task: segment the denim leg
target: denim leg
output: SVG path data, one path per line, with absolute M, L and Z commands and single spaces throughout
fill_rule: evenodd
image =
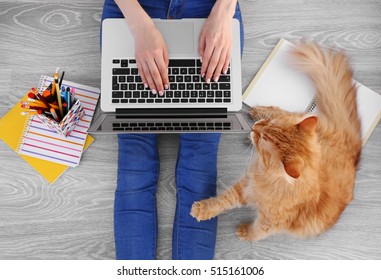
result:
M 218 148 L 220 137 L 220 133 L 200 134 L 181 134 L 179 150 L 176 171 L 177 196 L 176 209 L 173 233 L 173 244 L 172 253 L 173 259 L 213 259 L 215 246 L 217 226 L 217 217 L 208 221 L 198 222 L 190 215 L 190 212 L 193 202 L 216 195 L 217 159 Z M 175 18 L 207 18 L 215 2 L 211 0 L 205 0 L 201 1 L 177 1 L 183 3 L 175 9 L 170 9 L 170 17 Z M 234 17 L 240 21 L 241 49 L 241 56 L 243 51 L 244 35 L 243 26 L 239 4 L 237 2 L 236 11 Z
M 180 134 L 180 140 L 176 172 L 177 200 L 173 234 L 173 238 L 172 255 L 173 259 L 213 259 L 216 238 L 217 222 L 217 217 L 208 221 L 199 222 L 190 215 L 191 207 L 193 202 L 216 195 L 217 159 L 218 148 L 220 137 L 220 133 L 208 133 L 202 134 L 196 133 L 194 134 Z
M 114 212 L 114 227 L 116 254 L 116 259 L 155 259 L 156 255 L 157 227 L 156 197 L 156 193 L 159 170 L 159 161 L 157 149 L 157 135 L 151 134 L 125 134 L 118 137 L 119 150 L 118 159 L 118 167 L 117 188 L 115 193 Z
M 157 136 L 152 134 L 150 135 L 141 135 L 128 134 L 118 136 L 119 149 L 118 152 L 118 169 L 117 188 L 115 193 L 114 212 L 114 228 L 116 255 L 116 259 L 155 259 L 156 255 L 157 225 L 156 198 L 156 192 L 159 169 L 159 162 L 157 150 Z M 102 16 L 102 20 L 108 18 L 123 18 L 123 15 L 119 8 L 113 0 L 105 0 Z

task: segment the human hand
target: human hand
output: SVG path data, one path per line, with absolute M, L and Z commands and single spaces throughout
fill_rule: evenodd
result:
M 217 82 L 222 72 L 226 74 L 229 66 L 232 42 L 232 17 L 222 12 L 213 12 L 213 10 L 205 22 L 199 38 L 199 51 L 202 61 L 201 74 L 208 84 L 212 79 Z
M 147 88 L 147 85 L 154 94 L 159 93 L 159 95 L 164 95 L 164 89 L 169 89 L 168 68 L 169 61 L 167 48 L 163 37 L 160 31 L 156 27 L 151 19 L 148 22 L 141 25 L 138 31 L 134 33 L 135 41 L 135 56 L 139 72 L 143 82 Z

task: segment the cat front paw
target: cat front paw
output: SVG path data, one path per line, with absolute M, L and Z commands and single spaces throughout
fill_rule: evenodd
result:
M 199 221 L 208 220 L 216 216 L 210 209 L 209 205 L 210 199 L 205 199 L 207 200 L 203 200 L 196 202 L 194 202 L 191 209 L 190 215 Z
M 242 224 L 238 226 L 237 226 L 236 230 L 235 234 L 236 232 L 237 237 L 241 240 L 247 241 L 251 240 L 250 236 L 249 231 L 250 224 Z

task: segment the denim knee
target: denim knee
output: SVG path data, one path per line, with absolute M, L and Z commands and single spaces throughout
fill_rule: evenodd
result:
M 177 188 L 185 190 L 186 192 L 205 196 L 205 195 L 210 196 L 215 194 L 217 171 L 217 160 L 218 148 L 220 137 L 219 133 L 205 133 L 201 134 L 182 134 L 180 137 L 180 141 L 176 172 L 176 176 Z
M 117 192 L 137 192 L 156 187 L 159 174 L 159 160 L 157 148 L 157 135 L 151 134 L 129 134 L 127 135 L 118 135 L 118 141 L 119 145 L 118 162 Z

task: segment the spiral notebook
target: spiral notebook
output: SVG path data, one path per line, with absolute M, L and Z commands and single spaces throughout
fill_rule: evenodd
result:
M 317 109 L 314 98 L 316 91 L 310 79 L 303 73 L 291 67 L 288 61 L 288 52 L 292 49 L 293 44 L 282 38 L 275 47 L 246 90 L 243 96 L 243 102 L 249 106 L 277 106 L 285 110 L 293 112 L 313 112 Z M 381 95 L 354 80 L 357 87 L 357 100 L 358 110 L 362 126 L 362 141 L 364 145 L 381 118 Z
M 64 81 L 62 85 L 76 88 L 76 96 L 83 104 L 85 115 L 73 133 L 71 137 L 66 138 L 51 130 L 35 117 L 25 117 L 20 114 L 23 110 L 20 105 L 22 101 L 27 100 L 27 95 L 23 98 L 5 115 L 0 120 L 0 138 L 14 150 L 50 183 L 52 183 L 69 167 L 77 166 L 81 158 L 83 152 L 94 140 L 91 136 L 87 134 L 87 130 L 90 125 L 99 96 L 100 90 L 97 88 L 90 87 L 75 83 Z M 42 76 L 37 89 L 44 90 L 50 83 L 53 77 Z

